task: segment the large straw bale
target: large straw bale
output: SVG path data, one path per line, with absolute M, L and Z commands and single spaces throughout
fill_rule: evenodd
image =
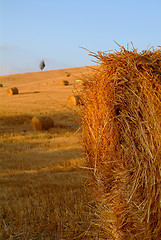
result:
M 136 49 L 129 51 L 122 47 L 119 52 L 93 54 L 97 59 L 99 66 L 97 71 L 85 79 L 86 89 L 81 96 L 83 103 L 81 116 L 82 122 L 83 137 L 82 142 L 86 159 L 87 168 L 91 173 L 92 180 L 91 186 L 97 194 L 98 214 L 100 221 L 100 227 L 106 234 L 108 239 L 130 240 L 161 239 L 161 67 L 160 63 L 161 59 L 161 50 L 148 50 L 138 53 Z
M 7 90 L 7 94 L 10 95 L 15 95 L 19 93 L 18 88 L 16 87 L 12 87 L 14 88 L 8 88 Z
M 37 130 L 48 130 L 48 129 L 53 127 L 54 125 L 53 119 L 49 116 L 35 116 L 34 118 L 33 116 L 31 123 L 32 123 L 32 127 L 36 129 Z

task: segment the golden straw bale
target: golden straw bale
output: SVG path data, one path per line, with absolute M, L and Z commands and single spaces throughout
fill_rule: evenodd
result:
M 79 96 L 77 95 L 72 95 L 68 97 L 67 102 L 68 105 L 80 105 L 81 104 L 81 100 Z
M 60 85 L 65 86 L 69 85 L 69 82 L 66 80 L 64 80 L 60 82 Z
M 12 88 L 8 88 L 7 90 L 7 94 L 10 95 L 15 95 L 19 93 L 18 88 L 14 87 Z
M 97 71 L 87 77 L 86 82 L 86 89 L 82 93 L 81 98 L 84 104 L 81 109 L 82 127 L 83 135 L 82 142 L 86 159 L 86 165 L 92 177 L 91 183 L 91 187 L 96 194 L 100 229 L 106 233 L 107 239 L 120 240 L 134 239 L 137 240 L 160 239 L 161 233 L 161 68 L 160 64 L 161 58 L 161 50 L 149 50 L 138 53 L 136 49 L 129 51 L 122 47 L 119 52 L 93 54 L 97 59 L 99 66 Z
M 3 84 L 0 84 L 0 87 L 3 87 Z
M 34 118 L 33 116 L 31 123 L 32 123 L 32 127 L 36 129 L 37 130 L 46 130 L 50 128 L 54 127 L 54 123 L 52 118 L 48 116 L 35 116 Z
M 66 77 L 70 77 L 70 73 L 66 73 L 65 75 Z

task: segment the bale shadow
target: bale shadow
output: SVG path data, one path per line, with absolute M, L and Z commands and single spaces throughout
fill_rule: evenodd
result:
M 20 114 L 18 115 L 4 116 L 0 116 L 0 134 L 19 133 L 31 133 L 31 132 L 35 133 L 36 130 L 32 127 L 31 119 L 36 115 L 24 114 Z M 44 132 L 55 133 L 60 134 L 69 132 L 70 133 L 75 132 L 79 129 L 80 121 L 80 120 L 77 114 L 71 112 L 67 112 L 63 113 L 59 112 L 57 113 L 49 114 L 45 114 L 52 118 L 54 122 L 54 127 L 47 130 L 45 130 L 41 131 L 42 133 Z M 36 131 L 39 132 L 40 132 L 40 131 Z
M 40 172 L 60 171 L 64 170 L 69 166 L 77 167 L 76 160 L 78 160 L 82 157 L 82 153 L 80 149 L 79 148 L 63 149 L 54 149 L 54 143 L 53 146 L 53 150 L 49 152 L 42 151 L 39 147 L 39 141 L 35 143 L 33 147 L 33 143 L 29 142 L 21 143 L 12 143 L 12 148 L 10 145 L 8 149 L 8 151 L 6 147 L 6 152 L 1 154 L 3 159 L 6 161 L 2 161 L 1 166 L 0 176 L 5 176 L 5 172 L 6 174 L 7 175 L 20 175 L 25 173 L 28 174 L 36 174 Z M 13 151 L 14 148 L 14 153 Z
M 37 94 L 41 92 L 39 91 L 35 91 L 33 92 L 20 92 L 19 95 L 32 94 Z

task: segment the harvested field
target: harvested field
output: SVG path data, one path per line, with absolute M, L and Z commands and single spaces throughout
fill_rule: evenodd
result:
M 90 239 L 89 235 L 93 234 L 90 225 L 90 220 L 93 213 L 92 204 L 93 206 L 92 198 L 85 186 L 87 175 L 80 168 L 83 164 L 80 140 L 80 120 L 77 114 L 78 106 L 67 106 L 67 97 L 72 94 L 74 87 L 75 79 L 81 78 L 82 74 L 89 72 L 89 68 L 81 68 L 69 69 L 70 75 L 70 84 L 66 89 L 59 85 L 64 78 L 64 74 L 69 70 L 60 70 L 12 75 L 0 77 L 0 81 L 4 85 L 0 92 L 0 190 L 0 221 L 1 225 L 0 234 L 0 239 L 4 240 L 19 239 L 26 240 L 43 239 L 47 240 L 60 239 Z M 33 128 L 31 122 L 34 116 L 50 116 L 54 122 L 54 126 L 46 130 L 38 131 Z M 19 95 L 8 96 L 5 91 L 12 86 L 16 86 L 20 91 Z
M 0 77 L 3 87 L 0 92 L 1 103 L 0 108 L 0 181 L 2 192 L 0 197 L 1 219 L 1 239 L 43 240 L 64 239 L 68 240 L 95 239 L 126 240 L 139 239 L 150 240 L 159 239 L 161 232 L 161 213 L 160 209 L 161 197 L 160 183 L 161 179 L 160 163 L 161 155 L 160 149 L 161 143 L 161 107 L 160 103 L 161 97 L 161 82 L 160 51 L 144 51 L 138 54 L 136 49 L 129 51 L 122 47 L 119 52 L 94 54 L 98 61 L 98 67 L 88 67 L 12 75 Z M 48 127 L 40 131 L 31 125 L 34 116 L 50 116 L 54 123 L 52 127 Z M 80 94 L 81 105 L 67 103 L 69 96 L 79 96 L 75 93 Z M 20 94 L 11 96 L 6 95 L 6 89 L 16 85 Z M 67 87 L 62 87 L 60 83 L 68 72 L 70 83 Z M 83 87 L 80 91 L 76 90 L 76 79 L 80 79 Z

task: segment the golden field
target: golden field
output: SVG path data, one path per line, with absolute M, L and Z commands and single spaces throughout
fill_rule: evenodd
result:
M 86 187 L 87 174 L 82 169 L 83 163 L 83 159 L 81 151 L 79 119 L 77 113 L 79 107 L 75 106 L 67 105 L 67 99 L 69 95 L 77 94 L 75 87 L 76 80 L 81 79 L 82 75 L 92 71 L 87 67 L 76 68 L 11 75 L 0 77 L 0 83 L 4 85 L 0 89 L 0 182 L 1 232 L 0 239 L 48 239 L 52 240 L 57 239 L 98 239 L 92 232 L 91 225 L 91 221 L 93 214 L 92 210 L 94 205 L 91 195 Z M 54 127 L 47 130 L 39 131 L 33 129 L 31 122 L 32 118 L 39 115 L 44 116 L 50 116 L 54 122 Z M 20 94 L 12 95 L 7 95 L 7 88 L 17 87 Z M 63 87 L 60 83 L 65 80 L 69 81 L 69 85 Z
M 115 240 L 136 239 L 154 240 L 161 236 L 161 191 L 160 187 L 161 175 L 160 161 L 161 131 L 161 57 L 160 50 L 149 50 L 138 53 L 136 48 L 130 51 L 121 46 L 120 52 L 89 54 L 97 59 L 98 67 L 86 67 L 13 75 L 0 77 L 0 104 L 0 155 L 1 169 L 0 173 L 1 187 L 1 239 L 50 240 L 108 239 Z

